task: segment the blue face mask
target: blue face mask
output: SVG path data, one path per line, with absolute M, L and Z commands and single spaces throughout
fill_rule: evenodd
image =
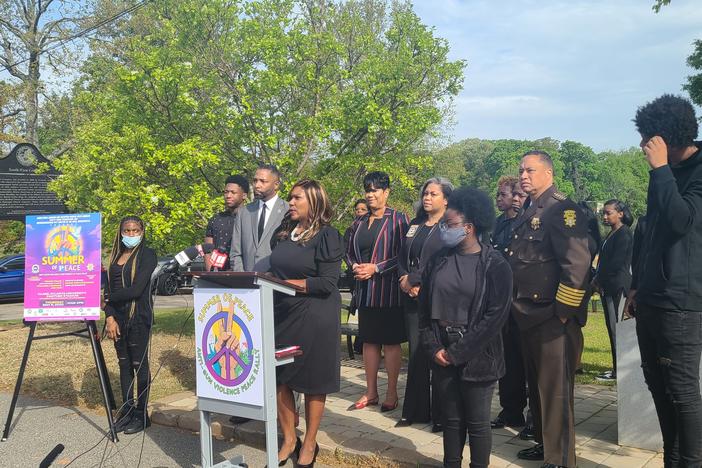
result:
M 126 248 L 135 248 L 141 243 L 142 237 L 141 235 L 137 236 L 124 236 L 123 234 L 122 238 L 122 242 Z
M 449 248 L 455 247 L 461 243 L 467 236 L 464 226 L 457 227 L 453 228 L 449 228 L 445 223 L 441 222 L 439 225 L 439 231 L 440 239 L 443 245 Z

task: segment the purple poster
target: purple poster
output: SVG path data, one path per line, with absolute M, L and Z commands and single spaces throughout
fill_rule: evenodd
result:
M 24 319 L 30 321 L 91 320 L 98 320 L 100 316 L 101 248 L 101 217 L 99 213 L 26 216 Z

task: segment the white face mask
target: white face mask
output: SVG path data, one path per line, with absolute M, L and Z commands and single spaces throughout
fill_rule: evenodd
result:
M 122 242 L 125 247 L 130 248 L 135 248 L 141 243 L 142 237 L 141 235 L 137 236 L 124 236 L 123 234 L 122 238 Z

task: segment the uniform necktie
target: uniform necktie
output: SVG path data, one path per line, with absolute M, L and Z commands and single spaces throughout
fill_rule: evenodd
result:
M 262 205 L 261 213 L 259 218 L 258 227 L 258 236 L 259 242 L 262 237 L 265 225 L 265 221 L 266 205 L 264 202 Z

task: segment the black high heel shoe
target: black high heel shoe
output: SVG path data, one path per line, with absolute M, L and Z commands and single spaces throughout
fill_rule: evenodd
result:
M 302 441 L 298 436 L 297 438 L 295 448 L 288 455 L 284 460 L 279 460 L 278 465 L 280 467 L 284 466 L 293 454 L 297 457 L 299 457 L 299 453 L 301 449 L 302 445 Z
M 316 442 L 315 447 L 315 449 L 313 458 L 311 463 L 303 465 L 298 463 L 298 468 L 313 468 L 315 464 L 317 456 L 319 452 L 319 446 Z M 299 454 L 298 456 L 298 461 L 299 459 Z

